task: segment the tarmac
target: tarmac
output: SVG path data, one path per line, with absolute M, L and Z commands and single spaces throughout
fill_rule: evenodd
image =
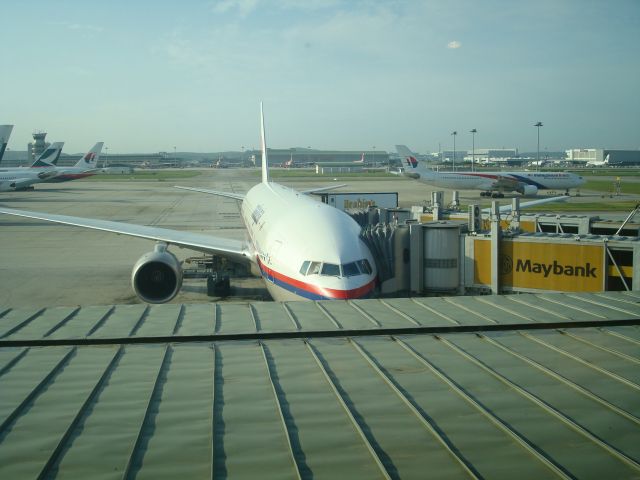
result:
M 131 269 L 138 258 L 153 249 L 153 242 L 141 239 L 85 229 L 1 215 L 0 223 L 0 305 L 13 308 L 28 307 L 129 304 L 140 303 L 130 287 Z M 259 181 L 258 171 L 243 169 L 205 169 L 199 176 L 161 181 L 136 181 L 123 174 L 122 182 L 101 182 L 87 181 L 37 185 L 33 191 L 1 193 L 0 204 L 5 207 L 171 228 L 231 238 L 244 238 L 246 234 L 239 213 L 239 201 L 176 189 L 172 185 L 196 186 L 226 191 L 245 192 Z M 383 192 L 398 191 L 400 207 L 426 204 L 434 188 L 404 177 L 382 177 L 363 180 L 356 178 L 311 180 L 307 177 L 300 180 L 279 178 L 275 181 L 300 189 L 336 183 L 349 184 L 336 191 Z M 173 303 L 187 303 L 207 301 L 205 279 L 187 279 Z M 237 300 L 256 300 L 269 298 L 260 279 L 233 280 Z M 610 201 L 601 194 L 582 192 L 580 197 L 573 197 L 568 201 Z M 174 248 L 170 249 L 181 260 L 199 254 L 190 250 Z M 461 202 L 467 204 L 479 200 L 478 193 L 462 191 Z M 451 202 L 451 193 L 445 191 L 445 203 Z M 509 198 L 500 201 L 508 204 Z

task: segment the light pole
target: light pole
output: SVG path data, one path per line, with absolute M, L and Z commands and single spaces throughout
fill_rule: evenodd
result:
M 540 127 L 544 126 L 543 125 L 542 122 L 538 122 L 534 125 L 537 129 L 537 156 L 536 167 L 536 171 L 539 171 L 540 163 L 539 152 L 540 154 L 540 140 L 539 142 L 540 136 Z
M 453 131 L 451 134 L 453 137 L 453 172 L 455 172 L 455 168 L 456 150 L 456 141 L 457 131 Z
M 173 147 L 174 151 L 173 163 L 174 168 L 177 168 L 177 164 L 176 151 L 176 146 Z
M 475 157 L 475 134 L 477 133 L 477 129 L 473 129 L 469 132 L 472 133 L 472 160 L 471 169 L 472 173 L 474 171 Z

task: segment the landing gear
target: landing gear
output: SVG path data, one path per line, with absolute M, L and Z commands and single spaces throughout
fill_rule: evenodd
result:
M 485 191 L 487 192 L 481 192 L 480 195 L 482 197 L 501 198 L 504 198 L 504 194 L 500 192 L 495 192 Z

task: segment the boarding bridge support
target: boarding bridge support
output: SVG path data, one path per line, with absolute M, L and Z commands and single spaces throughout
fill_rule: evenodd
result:
M 492 294 L 496 295 L 499 294 L 500 286 L 499 282 L 500 272 L 500 243 L 502 232 L 500 224 L 500 213 L 498 201 L 493 201 L 491 206 L 490 217 L 491 231 L 490 229 L 491 241 L 491 288 Z

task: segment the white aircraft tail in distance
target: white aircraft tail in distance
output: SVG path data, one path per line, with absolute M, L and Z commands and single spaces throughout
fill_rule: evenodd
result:
M 504 192 L 516 192 L 526 196 L 535 196 L 539 190 L 565 190 L 567 195 L 570 189 L 579 187 L 586 182 L 582 177 L 570 172 L 534 172 L 522 171 L 500 172 L 437 172 L 428 168 L 413 155 L 397 147 L 398 152 L 404 160 L 406 172 L 410 176 L 419 175 L 419 181 L 441 188 L 460 190 L 481 190 L 480 195 L 498 198 L 504 197 Z
M 8 144 L 9 139 L 13 129 L 13 125 L 0 125 L 0 164 L 1 162 L 5 151 Z
M 360 237 L 360 227 L 352 218 L 340 210 L 310 198 L 306 193 L 332 189 L 340 185 L 302 191 L 297 191 L 270 181 L 264 122 L 261 104 L 261 125 L 262 181 L 243 194 L 188 187 L 179 188 L 235 199 L 240 202 L 241 217 L 247 229 L 248 239 L 244 241 L 163 228 L 5 208 L 0 208 L 1 213 L 149 239 L 158 242 L 154 250 L 140 258 L 134 266 L 131 279 L 133 288 L 138 297 L 147 303 L 164 303 L 174 298 L 182 285 L 182 271 L 180 261 L 166 249 L 170 244 L 249 263 L 253 271 L 261 276 L 274 300 L 324 300 L 361 298 L 371 295 L 376 285 L 376 267 L 372 253 Z
M 99 171 L 97 165 L 104 142 L 97 142 L 87 153 L 83 154 L 77 162 L 72 167 L 63 167 L 51 165 L 49 166 L 54 168 L 57 174 L 45 182 L 57 183 L 75 180 L 94 175 Z

